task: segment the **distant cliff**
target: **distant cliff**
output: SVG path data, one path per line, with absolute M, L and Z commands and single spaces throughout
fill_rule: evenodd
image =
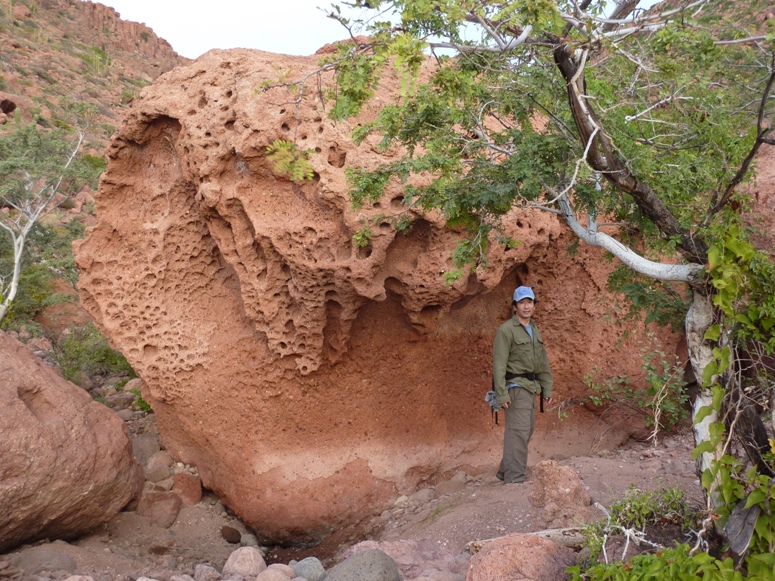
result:
M 101 150 L 121 118 L 123 111 L 144 86 L 152 82 L 163 73 L 188 60 L 176 54 L 168 42 L 156 36 L 153 30 L 143 24 L 123 21 L 115 10 L 100 4 L 78 0 L 18 0 L 0 5 L 0 101 L 5 101 L 4 111 L 9 108 L 19 111 L 24 118 L 30 119 L 36 114 L 56 124 L 62 113 L 62 102 L 69 99 L 94 104 L 99 108 L 100 117 L 90 133 L 91 146 Z

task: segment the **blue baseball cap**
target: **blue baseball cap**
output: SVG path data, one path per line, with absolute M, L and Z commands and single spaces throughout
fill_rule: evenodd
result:
M 522 300 L 527 298 L 531 299 L 535 301 L 535 295 L 533 291 L 530 287 L 524 286 L 520 286 L 514 291 L 513 296 L 513 301 L 518 302 Z

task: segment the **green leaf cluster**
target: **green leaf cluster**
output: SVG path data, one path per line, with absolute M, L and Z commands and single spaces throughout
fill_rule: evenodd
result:
M 49 225 L 38 222 L 31 232 L 23 255 L 18 293 L 1 325 L 2 329 L 14 329 L 33 324 L 34 317 L 45 307 L 60 304 L 64 301 L 72 300 L 72 296 L 64 296 L 54 291 L 54 282 L 59 277 L 75 285 L 79 275 L 72 251 L 72 242 L 83 237 L 85 228 L 81 219 L 73 219 L 66 223 Z M 0 272 L 6 273 L 12 271 L 14 258 L 12 248 L 4 236 L 0 241 Z
M 628 300 L 628 310 L 626 319 L 641 320 L 647 325 L 653 322 L 663 327 L 669 327 L 678 332 L 684 327 L 686 314 L 690 305 L 689 298 L 676 285 L 654 280 L 639 274 L 626 267 L 619 265 L 609 277 L 607 285 L 609 291 L 622 293 Z
M 142 411 L 147 412 L 152 412 L 152 409 L 150 405 L 142 396 L 140 389 L 134 388 L 127 391 L 133 393 L 136 397 L 134 404 L 136 406 Z
M 388 58 L 388 52 L 385 46 L 371 53 L 359 52 L 352 43 L 340 43 L 335 54 L 320 60 L 320 66 L 325 67 L 335 63 L 337 67 L 337 85 L 333 92 L 334 104 L 329 113 L 330 119 L 339 120 L 348 118 L 357 114 L 365 102 L 372 97 L 379 84 L 379 73 Z M 407 54 L 403 62 L 412 68 L 412 58 Z M 385 31 L 375 32 L 375 38 L 385 37 Z
M 358 230 L 353 236 L 353 240 L 357 248 L 365 248 L 369 246 L 373 235 L 372 231 L 367 226 Z
M 717 507 L 719 526 L 723 526 L 736 506 L 741 505 L 747 508 L 758 506 L 760 511 L 756 521 L 746 561 L 749 573 L 753 575 L 772 574 L 775 551 L 775 480 L 764 474 L 759 473 L 755 466 L 750 467 L 731 455 L 727 454 L 711 461 L 710 468 L 706 469 L 702 475 L 702 486 L 719 497 L 722 502 Z M 703 453 L 713 453 L 728 435 L 724 422 L 718 421 L 709 425 L 710 439 L 695 448 L 691 456 L 696 459 Z M 714 412 L 721 415 L 725 391 L 717 384 L 712 390 L 713 400 L 711 405 L 703 407 L 695 418 L 695 423 L 700 422 Z M 772 456 L 765 455 L 766 460 L 775 456 L 775 440 L 770 440 Z M 775 463 L 770 463 L 770 469 L 775 471 Z
M 575 566 L 568 569 L 572 581 L 649 581 L 659 579 L 675 581 L 766 581 L 772 579 L 771 570 L 773 560 L 760 556 L 762 561 L 766 561 L 770 568 L 758 567 L 756 572 L 749 569 L 747 576 L 736 568 L 732 558 L 718 559 L 704 552 L 691 553 L 689 545 L 679 544 L 674 548 L 662 550 L 654 554 L 639 555 L 624 563 L 598 564 L 584 571 L 580 566 Z
M 104 169 L 105 162 L 91 156 L 87 158 L 79 157 L 67 169 L 63 168 L 72 151 L 73 145 L 70 131 L 63 129 L 42 129 L 36 123 L 23 124 L 18 117 L 8 130 L 0 132 L 0 196 L 11 202 L 18 204 L 45 188 L 55 186 L 61 180 L 60 191 L 66 194 L 76 193 L 84 184 L 94 184 Z
M 300 181 L 312 179 L 315 172 L 309 160 L 310 150 L 306 151 L 300 151 L 295 143 L 285 140 L 277 140 L 267 147 L 267 159 L 274 163 L 273 169 L 275 173 L 282 175 L 286 175 L 293 181 Z
M 503 53 L 462 51 L 457 59 L 438 58 L 439 65 L 426 82 L 418 83 L 395 104 L 384 108 L 377 120 L 357 130 L 357 140 L 374 131 L 382 135 L 382 148 L 400 144 L 408 150 L 407 158 L 388 168 L 409 185 L 412 174 L 434 179 L 430 186 L 408 190 L 407 203 L 443 210 L 453 221 L 458 215 L 475 214 L 483 225 L 496 221 L 513 207 L 536 199 L 549 188 L 562 189 L 570 177 L 570 161 L 579 158 L 584 147 L 574 134 L 563 83 L 558 81 L 552 53 L 524 44 Z M 636 40 L 602 48 L 608 54 L 586 70 L 587 90 L 604 126 L 636 175 L 651 185 L 686 229 L 702 234 L 710 200 L 726 182 L 754 141 L 751 121 L 755 117 L 756 97 L 766 78 L 766 69 L 757 65 L 760 54 L 746 45 L 717 46 L 707 28 L 696 26 L 688 13 L 652 35 L 640 35 Z M 356 91 L 358 98 L 344 97 L 344 110 L 353 115 L 373 88 L 383 68 L 398 58 L 398 71 L 416 71 L 423 43 L 441 40 L 462 46 L 493 45 L 493 38 L 483 29 L 481 39 L 465 40 L 464 28 L 475 16 L 490 19 L 507 38 L 528 24 L 535 28 L 534 38 L 553 42 L 565 27 L 557 8 L 572 11 L 569 3 L 547 0 L 474 3 L 459 0 L 400 0 L 359 5 L 378 5 L 382 15 L 394 14 L 400 20 L 371 20 L 369 30 L 374 36 L 370 46 L 358 50 L 341 48 L 337 67 L 338 92 Z M 648 241 L 665 249 L 664 243 L 627 194 L 593 186 L 594 175 L 582 166 L 574 190 L 578 205 L 590 207 L 637 227 Z M 569 44 L 587 42 L 575 28 L 568 33 Z M 603 3 L 596 3 L 588 11 L 599 14 Z M 335 105 L 337 119 L 346 112 Z
M 714 305 L 723 312 L 726 323 L 740 340 L 754 340 L 763 345 L 769 353 L 775 351 L 775 336 L 772 331 L 775 326 L 775 264 L 768 254 L 756 249 L 748 240 L 743 231 L 733 224 L 708 251 L 708 271 L 711 283 L 716 291 L 713 298 Z M 705 338 L 718 337 L 719 329 L 715 326 Z

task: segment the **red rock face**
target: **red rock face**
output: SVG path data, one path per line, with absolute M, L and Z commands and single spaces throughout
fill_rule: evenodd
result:
M 743 192 L 752 198 L 754 205 L 754 210 L 748 213 L 747 223 L 757 231 L 753 238 L 758 248 L 768 251 L 775 258 L 775 147 L 765 145 L 760 149 L 756 162 L 757 177 L 755 181 L 750 184 Z
M 131 445 L 122 422 L 112 411 L 91 399 L 83 390 L 59 377 L 52 369 L 39 361 L 24 345 L 0 331 L 0 431 L 2 438 L 0 449 L 0 552 L 24 542 L 42 538 L 72 538 L 83 534 L 112 518 L 136 494 L 137 474 L 141 469 L 133 457 Z
M 377 153 L 375 138 L 356 148 L 349 136 L 355 124 L 375 115 L 372 109 L 353 122 L 332 124 L 315 95 L 316 81 L 307 84 L 308 99 L 296 104 L 298 94 L 275 82 L 287 70 L 293 79 L 315 69 L 315 58 L 283 57 L 257 51 L 212 51 L 194 63 L 173 70 L 143 92 L 115 136 L 97 200 L 97 224 L 77 249 L 82 303 L 147 384 L 145 398 L 153 405 L 165 446 L 179 459 L 198 466 L 204 487 L 212 489 L 265 539 L 293 541 L 315 538 L 380 510 L 387 500 L 445 472 L 495 470 L 502 435 L 482 399 L 490 384 L 491 342 L 496 328 L 509 314 L 510 295 L 517 284 L 533 285 L 539 298 L 537 319 L 548 345 L 556 377 L 556 399 L 568 402 L 579 393 L 584 374 L 596 365 L 615 373 L 636 372 L 641 367 L 631 343 L 639 330 L 620 342 L 624 328 L 616 323 L 616 301 L 603 291 L 610 265 L 595 251 L 567 252 L 573 238 L 553 214 L 516 212 L 505 223 L 519 244 L 510 251 L 493 244 L 488 267 L 447 286 L 441 274 L 452 267 L 451 254 L 462 234 L 448 230 L 437 214 L 415 215 L 413 228 L 399 234 L 385 217 L 404 212 L 398 183 L 375 205 L 353 209 L 346 195 L 345 167 L 374 167 L 397 153 Z M 556 409 L 541 418 L 535 452 L 588 452 L 591 437 L 579 437 L 579 423 L 559 423 Z M 274 172 L 265 150 L 276 139 L 294 140 L 309 156 L 316 177 L 296 183 Z M 352 235 L 367 225 L 373 233 L 368 248 L 357 248 Z M 387 78 L 373 107 L 387 102 L 398 81 Z

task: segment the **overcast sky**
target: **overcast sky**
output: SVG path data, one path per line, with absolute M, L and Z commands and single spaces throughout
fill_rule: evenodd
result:
M 168 41 L 177 53 L 188 58 L 195 58 L 213 48 L 255 48 L 271 52 L 298 55 L 311 55 L 324 44 L 347 37 L 347 31 L 335 21 L 328 19 L 319 7 L 330 8 L 332 0 L 193 0 L 98 0 L 103 4 L 114 8 L 124 20 L 143 23 L 153 29 L 156 35 Z
M 143 23 L 153 29 L 156 35 L 168 41 L 177 53 L 188 58 L 195 58 L 213 48 L 255 48 L 271 52 L 296 55 L 310 55 L 327 43 L 347 38 L 347 31 L 339 24 L 325 16 L 335 0 L 101 0 L 101 3 L 114 8 L 124 20 Z M 641 6 L 651 6 L 656 0 L 642 1 Z

